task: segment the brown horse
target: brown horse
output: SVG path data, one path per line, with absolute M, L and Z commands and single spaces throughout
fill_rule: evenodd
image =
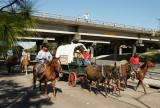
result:
M 27 53 L 27 54 L 22 61 L 21 65 L 22 69 L 22 73 L 23 72 L 25 71 L 27 76 L 28 72 L 28 67 L 30 63 L 30 53 Z
M 114 66 L 110 65 L 112 66 L 105 66 L 104 70 L 106 74 L 107 83 L 103 84 L 106 85 L 108 85 L 109 89 L 111 87 L 113 88 L 115 93 L 116 93 L 117 89 L 119 91 L 119 95 L 120 97 L 120 93 L 121 89 L 122 91 L 125 89 L 121 88 L 121 83 L 123 80 L 123 84 L 124 86 L 127 78 L 128 71 L 129 73 L 128 66 L 128 61 L 124 60 L 123 60 L 119 62 L 115 62 Z M 117 86 L 114 86 L 115 85 Z
M 124 81 L 123 86 L 126 90 L 127 81 L 130 77 L 130 75 L 132 71 L 131 65 L 130 62 L 127 61 L 127 62 L 121 65 L 121 69 L 122 75 L 121 82 L 123 80 Z
M 59 71 L 60 73 L 62 69 L 61 64 L 59 58 L 53 58 L 52 60 L 45 64 L 44 63 L 42 67 L 43 73 L 39 74 L 37 71 L 38 65 L 38 63 L 35 64 L 33 68 L 33 78 L 34 90 L 36 87 L 36 81 L 38 77 L 40 80 L 40 82 L 44 82 L 45 86 L 45 92 L 46 96 L 48 94 L 48 90 L 47 83 L 49 81 L 51 81 L 53 90 L 53 99 L 54 99 L 56 98 L 55 87 L 57 75 L 57 72 L 59 75 Z
M 144 79 L 146 74 L 148 70 L 148 68 L 153 67 L 155 67 L 155 65 L 152 61 L 151 63 L 151 60 L 147 60 L 140 68 L 140 69 L 137 74 L 137 76 L 136 74 L 138 81 L 139 79 L 137 86 L 136 85 L 135 90 L 137 90 L 138 86 L 141 84 L 143 88 L 145 93 L 147 93 L 145 87 L 144 86 L 143 79 Z
M 89 65 L 84 69 L 85 75 L 86 73 L 87 78 L 90 82 L 89 90 L 91 91 L 91 84 L 93 80 L 96 84 L 96 88 L 97 88 L 96 94 L 98 94 L 99 90 L 99 84 L 102 83 L 102 85 L 104 88 L 105 93 L 105 97 L 106 97 L 108 92 L 107 91 L 107 86 L 105 85 L 108 85 L 104 82 L 108 81 L 109 82 L 112 78 L 111 73 L 112 75 L 112 71 L 114 67 L 113 66 L 105 65 L 99 65 L 95 66 L 93 65 Z
M 86 73 L 87 78 L 90 82 L 89 90 L 91 91 L 91 84 L 93 80 L 96 84 L 96 88 L 97 88 L 96 94 L 98 94 L 99 89 L 99 85 L 100 81 L 102 84 L 105 80 L 105 77 L 102 75 L 101 70 L 102 67 L 101 66 L 90 65 L 86 66 L 86 68 L 84 70 L 85 75 Z

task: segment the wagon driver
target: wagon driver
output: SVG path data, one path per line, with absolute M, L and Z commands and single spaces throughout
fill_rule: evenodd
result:
M 91 58 L 90 54 L 89 54 L 87 49 L 85 49 L 82 55 L 84 65 L 88 65 L 91 64 Z

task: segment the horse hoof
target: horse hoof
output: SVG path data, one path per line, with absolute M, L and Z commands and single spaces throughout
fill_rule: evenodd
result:
M 45 93 L 44 95 L 47 99 L 49 97 L 48 94 Z
M 33 90 L 37 89 L 35 88 L 37 87 L 33 87 Z
M 56 97 L 51 98 L 54 100 L 56 100 Z
M 121 97 L 120 93 L 118 96 L 119 97 Z

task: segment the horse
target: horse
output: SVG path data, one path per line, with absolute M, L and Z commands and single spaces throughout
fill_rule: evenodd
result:
M 16 56 L 14 55 L 10 56 L 12 55 L 8 55 L 7 58 L 6 62 L 8 71 L 8 73 L 10 73 L 14 74 L 14 69 L 16 64 L 17 65 L 19 62 L 19 58 Z
M 123 85 L 125 85 L 127 77 L 127 73 L 129 72 L 128 67 L 128 61 L 124 60 L 123 60 L 119 62 L 115 62 L 115 64 L 113 65 L 108 65 L 107 67 L 107 64 L 104 68 L 104 70 L 106 74 L 107 83 L 103 84 L 106 85 L 108 85 L 109 89 L 111 85 L 112 89 L 113 87 L 115 94 L 117 89 L 119 91 L 119 95 L 117 96 L 120 96 L 120 92 L 121 90 L 124 91 L 123 87 L 122 89 L 121 87 L 121 83 L 123 80 Z M 114 82 L 116 85 L 117 86 L 113 86 L 113 80 Z M 111 82 L 112 79 L 112 84 Z
M 120 70 L 122 74 L 121 81 L 123 80 L 124 81 L 123 84 L 123 88 L 125 88 L 126 90 L 127 81 L 130 77 L 132 70 L 130 62 L 127 61 L 122 64 L 121 65 L 121 70 Z
M 97 89 L 96 94 L 98 94 L 99 89 L 99 85 L 100 81 L 102 84 L 105 80 L 105 79 L 101 72 L 101 66 L 96 65 L 98 66 L 94 65 L 87 65 L 84 69 L 84 73 L 86 74 L 86 78 L 90 81 L 89 84 L 90 84 L 89 89 L 90 92 L 91 90 L 91 85 L 92 81 L 96 82 L 96 87 Z
M 150 60 L 146 60 L 146 62 L 141 66 L 139 71 L 137 71 L 139 72 L 135 74 L 138 74 L 136 76 L 138 77 L 135 77 L 139 80 L 136 87 L 135 86 L 135 91 L 136 91 L 140 84 L 141 84 L 144 90 L 145 95 L 147 92 L 144 86 L 143 79 L 144 79 L 147 72 L 150 67 L 155 67 L 156 66 L 155 63 L 154 63 Z
M 107 90 L 107 86 L 105 86 L 109 83 L 112 78 L 112 77 L 111 75 L 114 67 L 109 65 L 89 65 L 84 69 L 84 73 L 85 73 L 87 77 L 86 77 L 90 82 L 89 90 L 91 91 L 91 84 L 93 80 L 96 84 L 96 88 L 97 88 L 96 94 L 98 94 L 99 90 L 99 84 L 102 83 L 102 85 L 104 88 L 105 93 L 105 97 L 106 97 L 108 92 Z M 107 81 L 108 83 L 104 83 Z
M 28 52 L 27 54 L 24 58 L 21 63 L 22 72 L 24 72 L 25 70 L 27 76 L 28 72 L 28 67 L 30 63 L 30 54 Z M 22 58 L 21 57 L 21 59 L 22 59 Z
M 43 72 L 41 73 L 42 74 L 38 73 L 37 69 L 39 64 L 37 63 L 34 65 L 33 70 L 33 89 L 37 88 L 36 87 L 36 82 L 38 77 L 40 81 L 40 88 L 41 86 L 41 82 L 44 82 L 45 86 L 45 92 L 46 96 L 48 93 L 47 82 L 50 81 L 51 81 L 53 90 L 53 99 L 56 99 L 55 84 L 56 84 L 57 74 L 58 74 L 60 73 L 62 69 L 60 60 L 58 59 L 60 58 L 55 58 L 55 56 L 52 60 L 45 64 L 43 64 L 42 68 Z

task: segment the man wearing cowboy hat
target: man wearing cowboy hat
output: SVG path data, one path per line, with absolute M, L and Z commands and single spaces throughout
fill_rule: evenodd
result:
M 49 47 L 47 43 L 43 43 L 41 50 L 39 51 L 36 57 L 37 61 L 38 59 L 38 64 L 44 64 L 44 63 L 52 60 L 52 56 L 50 52 L 48 51 L 48 47 Z M 41 65 L 39 65 L 38 67 L 38 71 L 39 73 L 41 69 Z

